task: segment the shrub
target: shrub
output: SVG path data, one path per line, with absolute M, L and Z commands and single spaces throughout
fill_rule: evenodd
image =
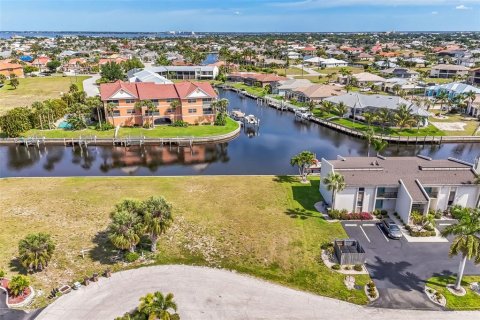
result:
M 180 120 L 178 120 L 174 121 L 171 125 L 173 127 L 188 127 L 188 123 L 184 121 Z
M 6 274 L 4 270 L 0 270 L 0 279 L 3 279 L 4 278 Z
M 373 218 L 373 217 L 370 213 L 366 212 L 363 212 L 359 213 L 347 213 L 341 214 L 341 219 L 344 220 L 372 220 Z
M 351 270 L 351 267 L 349 266 L 345 266 L 344 269 L 347 270 Z
M 442 297 L 442 296 L 439 292 L 435 292 L 435 294 L 434 295 L 436 300 L 439 301 Z
M 32 110 L 26 107 L 19 107 L 7 111 L 4 115 L 0 117 L 0 127 L 3 132 L 9 137 L 18 137 L 22 133 L 33 128 L 32 120 L 33 116 Z
M 107 122 L 102 122 L 101 128 L 99 123 L 95 126 L 95 130 L 100 131 L 105 131 L 109 130 L 114 129 L 114 127 L 111 123 Z
M 225 112 L 221 112 L 217 114 L 214 124 L 216 126 L 225 126 L 226 124 L 227 118 L 227 114 Z
M 409 232 L 412 237 L 424 237 L 435 236 L 436 234 L 436 232 L 434 231 L 425 231 L 427 230 L 421 231 L 415 231 L 410 229 Z
M 334 264 L 333 266 L 332 264 L 332 269 L 335 270 L 340 270 L 340 268 L 341 268 L 339 264 Z
M 367 284 L 368 288 L 375 288 L 375 285 L 373 281 L 369 281 Z
M 363 269 L 362 265 L 358 264 L 355 264 L 353 268 L 354 270 L 359 272 L 363 270 Z
M 428 225 L 424 227 L 425 230 L 430 231 L 434 231 L 434 227 L 430 225 Z
M 321 245 L 321 249 L 326 250 L 327 250 L 332 247 L 333 247 L 333 243 L 329 242 L 326 242 Z
M 18 296 L 23 293 L 25 289 L 29 287 L 30 283 L 30 279 L 26 276 L 21 275 L 17 275 L 12 278 L 9 283 L 8 288 L 10 293 L 14 296 Z
M 387 216 L 388 214 L 387 210 L 381 210 L 381 215 L 383 216 Z
M 126 253 L 124 257 L 126 261 L 130 263 L 135 261 L 139 259 L 139 254 L 135 252 L 129 252 L 127 253 Z

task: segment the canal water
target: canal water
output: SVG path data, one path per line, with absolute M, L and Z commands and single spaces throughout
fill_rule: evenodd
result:
M 260 118 L 261 122 L 259 129 L 245 128 L 238 137 L 227 143 L 203 145 L 182 148 L 163 146 L 133 147 L 91 146 L 87 148 L 56 146 L 25 147 L 21 146 L 0 146 L 0 177 L 76 176 L 106 176 L 129 175 L 149 176 L 164 175 L 197 175 L 294 174 L 298 171 L 290 166 L 289 161 L 292 156 L 304 150 L 311 150 L 319 158 L 335 159 L 337 155 L 348 156 L 366 156 L 368 147 L 364 140 L 354 138 L 312 123 L 296 121 L 292 113 L 279 111 L 269 107 L 257 105 L 256 101 L 229 91 L 221 91 L 219 96 L 229 99 L 231 108 L 238 108 L 247 114 L 252 114 Z M 421 154 L 437 159 L 453 157 L 472 162 L 480 153 L 480 144 L 470 144 L 414 145 L 391 145 L 382 153 L 387 156 L 410 156 Z

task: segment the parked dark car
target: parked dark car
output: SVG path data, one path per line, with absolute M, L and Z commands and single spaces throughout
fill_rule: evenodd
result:
M 383 219 L 381 225 L 385 232 L 386 232 L 387 236 L 393 239 L 399 239 L 403 236 L 401 231 L 399 227 L 393 220 L 389 219 Z

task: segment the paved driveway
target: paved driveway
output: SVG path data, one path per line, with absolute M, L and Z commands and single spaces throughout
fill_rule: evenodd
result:
M 91 77 L 83 81 L 83 88 L 86 93 L 88 97 L 99 95 L 99 90 L 97 85 L 95 84 L 98 79 L 100 79 L 100 75 L 96 74 L 92 75 L 91 76 Z
M 343 222 L 342 224 L 350 237 L 358 240 L 365 250 L 367 255 L 367 267 L 380 292 L 380 298 L 372 304 L 372 306 L 390 308 L 410 308 L 435 310 L 440 308 L 429 300 L 423 292 L 425 281 L 432 276 L 438 274 L 448 275 L 457 272 L 459 257 L 448 258 L 450 242 L 423 243 L 415 242 L 408 242 L 404 239 L 396 240 L 388 239 L 376 223 L 370 222 Z M 480 267 L 469 262 L 466 267 L 465 274 L 480 274 Z
M 356 320 L 360 319 L 377 320 L 393 319 L 398 320 L 448 320 L 480 319 L 480 312 L 449 312 L 381 309 L 360 306 L 291 289 L 257 279 L 224 270 L 189 266 L 152 266 L 115 273 L 110 279 L 103 278 L 97 282 L 61 297 L 42 312 L 37 319 L 42 320 L 112 319 L 138 306 L 138 299 L 147 293 L 159 290 L 165 293 L 172 292 L 178 305 L 181 320 L 226 319 L 230 320 L 241 319 L 303 319 Z
M 26 312 L 21 310 L 9 309 L 6 304 L 6 293 L 5 291 L 0 289 L 0 320 L 25 320 L 34 319 L 38 312 L 36 309 L 35 311 L 28 313 Z

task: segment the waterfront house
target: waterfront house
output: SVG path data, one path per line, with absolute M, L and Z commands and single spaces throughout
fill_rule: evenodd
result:
M 430 73 L 430 77 L 435 78 L 452 78 L 457 76 L 460 77 L 465 76 L 468 74 L 469 68 L 465 67 L 465 66 L 449 64 L 438 64 L 440 65 L 433 66 L 431 69 Z
M 212 124 L 215 120 L 215 113 L 210 104 L 217 99 L 217 95 L 211 84 L 204 82 L 188 82 L 188 81 L 172 84 L 160 84 L 144 82 L 136 83 L 119 81 L 112 83 L 100 84 L 100 95 L 105 107 L 112 102 L 115 106 L 112 114 L 109 114 L 105 108 L 106 119 L 113 125 L 128 126 L 142 126 L 150 122 L 152 114 L 146 107 L 136 108 L 134 103 L 144 100 L 149 100 L 153 102 L 157 109 L 153 113 L 153 120 L 155 125 L 162 124 L 171 123 L 178 120 L 186 122 L 190 124 Z M 172 108 L 172 101 L 178 101 L 181 105 L 176 108 Z
M 130 78 L 136 73 L 142 70 L 147 70 L 156 73 L 161 76 L 173 80 L 215 80 L 219 73 L 219 68 L 216 66 L 195 66 L 177 65 L 175 66 L 158 66 L 141 69 L 135 69 L 129 70 L 127 74 L 128 78 Z
M 348 107 L 348 111 L 345 116 L 362 120 L 362 114 L 365 112 L 374 112 L 380 109 L 385 108 L 393 112 L 397 110 L 402 103 L 411 109 L 412 114 L 423 118 L 423 125 L 426 125 L 429 114 L 428 112 L 412 103 L 398 96 L 375 95 L 371 94 L 361 94 L 357 92 L 352 92 L 341 95 L 331 97 L 324 99 L 334 104 L 338 104 L 342 102 Z
M 283 80 L 276 82 L 272 88 L 272 93 L 275 94 L 282 96 L 285 96 L 287 92 L 294 90 L 297 88 L 310 86 L 312 83 L 310 80 L 306 79 L 286 79 L 288 80 Z
M 362 73 L 353 74 L 351 77 L 356 79 L 358 86 L 363 87 L 368 87 L 372 85 L 372 84 L 379 85 L 381 86 L 386 80 L 386 79 L 375 74 L 374 74 L 367 72 L 360 72 Z M 348 81 L 348 77 L 346 76 L 343 76 L 339 77 L 341 83 L 342 83 L 346 84 Z
M 129 73 L 129 77 L 128 75 L 129 82 L 151 82 L 159 84 L 172 84 L 173 82 L 162 76 L 150 70 L 144 69 L 140 69 L 140 71 L 133 73 Z
M 300 102 L 308 102 L 312 101 L 318 103 L 327 98 L 344 94 L 345 92 L 342 86 L 334 85 L 314 84 L 304 87 L 299 87 L 291 90 L 285 95 L 289 99 L 295 99 Z
M 274 87 L 276 83 L 283 80 L 287 80 L 287 77 L 279 76 L 275 74 L 266 74 L 251 72 L 236 72 L 230 73 L 227 77 L 228 81 L 238 82 L 242 82 L 250 86 L 259 86 L 264 87 L 267 85 Z
M 0 74 L 4 75 L 7 79 L 10 79 L 10 75 L 14 75 L 18 78 L 24 78 L 23 66 L 22 65 L 18 63 L 14 63 L 9 60 L 0 60 Z
M 440 92 L 446 92 L 449 98 L 451 99 L 460 94 L 465 94 L 469 92 L 473 92 L 480 95 L 480 89 L 474 86 L 459 82 L 454 82 L 446 84 L 431 86 L 426 88 L 426 96 L 432 97 L 436 97 Z
M 303 61 L 307 64 L 318 66 L 323 68 L 338 67 L 344 67 L 348 66 L 348 62 L 347 61 L 331 58 L 312 57 Z
M 430 158 L 421 156 L 415 157 L 344 157 L 338 156 L 336 160 L 321 159 L 321 175 L 323 179 L 332 172 L 341 174 L 344 178 L 346 186 L 343 190 L 337 192 L 334 203 L 332 203 L 332 193 L 328 190 L 322 178 L 319 189 L 324 199 L 332 209 L 344 209 L 350 212 L 371 212 L 377 209 L 397 212 L 399 216 L 406 224 L 409 220 L 411 212 L 416 211 L 425 214 L 431 211 L 444 211 L 454 205 L 473 208 L 478 206 L 480 191 L 480 185 L 475 184 L 475 178 L 479 173 L 480 165 L 478 161 L 474 164 L 451 158 L 444 160 L 434 160 Z
M 46 64 L 52 60 L 50 58 L 45 56 L 40 56 L 42 57 L 38 57 L 32 62 L 32 66 L 38 68 L 40 72 L 46 71 L 48 69 Z
M 393 68 L 390 68 L 382 70 L 381 69 L 381 73 L 389 77 L 402 78 L 418 78 L 419 73 L 417 71 L 411 70 L 407 68 L 397 67 Z

